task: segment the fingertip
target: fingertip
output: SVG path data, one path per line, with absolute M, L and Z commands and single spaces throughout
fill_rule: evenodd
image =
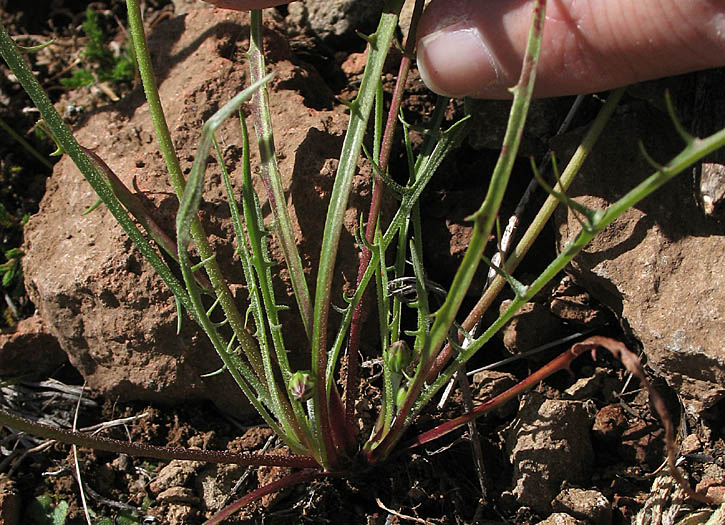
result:
M 504 66 L 510 52 L 502 48 L 499 41 L 506 36 L 501 33 L 500 24 L 502 14 L 513 6 L 521 7 L 528 0 L 491 0 L 482 3 L 478 0 L 433 0 L 425 11 L 419 25 L 417 49 L 419 73 L 430 89 L 440 94 L 454 97 L 471 96 L 493 98 L 511 98 L 507 89 L 510 82 L 510 74 Z
M 485 39 L 477 29 L 462 22 L 439 30 L 420 39 L 418 45 L 417 65 L 422 79 L 430 89 L 439 94 L 455 97 L 474 95 L 500 87 L 500 76 L 498 64 L 486 44 Z
M 576 0 L 549 2 L 535 89 L 535 96 L 556 96 L 601 91 L 632 83 L 706 68 L 725 65 L 725 0 L 605 0 L 594 2 L 580 2 Z M 450 96 L 472 96 L 484 98 L 511 98 L 508 88 L 514 85 L 519 77 L 529 30 L 533 0 L 433 0 L 424 13 L 419 26 L 418 61 L 421 77 L 432 90 Z

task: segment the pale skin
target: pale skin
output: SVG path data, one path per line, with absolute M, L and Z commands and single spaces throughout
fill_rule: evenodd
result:
M 641 81 L 725 65 L 725 0 L 549 0 L 547 7 L 547 18 L 535 94 L 539 96 L 557 96 L 601 91 Z M 469 96 L 481 98 L 510 98 L 509 89 L 516 81 L 522 60 L 533 2 L 529 0 L 433 0 L 424 13 L 419 26 L 417 54 L 421 77 L 433 91 L 454 97 Z M 220 7 L 241 10 L 256 9 L 288 3 L 282 0 L 206 0 Z

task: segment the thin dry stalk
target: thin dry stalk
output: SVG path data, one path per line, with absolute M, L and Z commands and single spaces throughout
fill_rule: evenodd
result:
M 76 477 L 79 487 L 79 492 L 86 521 L 88 525 L 92 525 L 84 490 L 84 484 L 82 480 L 76 445 L 72 445 L 72 450 L 74 458 L 74 464 Z M 77 420 L 80 409 L 83 389 L 85 386 L 85 382 L 82 389 L 81 387 L 79 394 L 74 415 L 72 430 L 77 432 Z
M 427 524 L 431 521 L 423 519 L 403 514 L 399 512 L 393 510 L 385 506 L 380 499 L 376 497 L 375 499 L 377 504 L 381 509 L 398 518 L 402 520 L 410 521 L 418 523 Z

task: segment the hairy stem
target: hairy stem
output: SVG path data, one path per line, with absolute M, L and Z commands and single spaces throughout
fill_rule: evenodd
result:
M 593 220 L 583 228 L 574 240 L 568 244 L 556 258 L 521 294 L 517 294 L 509 306 L 490 326 L 485 332 L 468 347 L 459 352 L 457 356 L 429 387 L 418 397 L 410 415 L 416 415 L 435 394 L 450 378 L 459 366 L 467 361 L 511 319 L 524 303 L 530 300 L 552 279 L 600 232 L 626 211 L 677 175 L 708 154 L 725 145 L 725 129 L 703 139 L 694 138 L 689 140 L 681 153 L 617 201 L 604 210 L 593 212 Z
M 566 191 L 572 182 L 603 131 L 605 126 L 624 93 L 625 88 L 621 88 L 612 92 L 584 137 L 561 176 L 556 191 Z M 559 204 L 559 200 L 550 194 L 529 227 L 505 263 L 502 268 L 505 273 L 512 274 L 521 262 L 541 232 L 556 208 Z M 505 286 L 507 280 L 498 273 L 462 324 L 463 329 L 470 332 Z M 454 354 L 456 350 L 448 343 L 436 358 L 427 378 L 428 383 L 432 383 Z
M 395 131 L 398 121 L 398 115 L 410 67 L 411 57 L 415 46 L 417 26 L 424 4 L 423 0 L 416 0 L 409 33 L 406 38 L 405 50 L 400 64 L 392 101 L 388 114 L 379 157 L 377 161 L 380 172 L 387 171 Z M 365 303 L 365 293 L 355 308 L 350 327 L 347 358 L 347 374 L 345 394 L 345 417 L 346 427 L 354 428 L 354 410 L 357 394 L 358 372 L 358 355 L 362 325 L 362 314 Z M 374 241 L 384 190 L 384 183 L 380 174 L 375 174 L 373 192 L 368 213 L 365 235 L 366 240 L 371 245 Z M 366 244 L 362 248 L 356 286 L 360 286 L 361 281 L 370 262 L 372 252 Z
M 138 0 L 127 0 L 129 28 L 141 77 L 160 149 L 166 163 L 170 178 L 178 198 L 182 198 L 186 184 L 173 144 L 165 117 L 150 59 Z M 205 268 L 220 304 L 247 358 L 255 373 L 261 381 L 265 380 L 261 356 L 255 340 L 245 329 L 244 319 L 237 307 L 220 269 L 200 221 L 195 217 L 191 226 L 191 234 L 201 259 L 209 261 Z
M 434 315 L 435 319 L 422 350 L 419 365 L 404 402 L 390 431 L 369 457 L 373 461 L 386 458 L 411 421 L 410 411 L 422 390 L 434 359 L 448 335 L 451 326 L 474 276 L 498 213 L 520 143 L 533 91 L 546 11 L 546 0 L 536 0 L 533 12 L 526 52 L 519 81 L 513 89 L 514 98 L 500 156 L 494 169 L 487 194 L 481 206 L 472 216 L 474 226 L 471 240 L 444 303 Z
M 0 409 L 0 423 L 14 429 L 46 439 L 52 439 L 65 443 L 87 448 L 135 456 L 169 460 L 178 459 L 230 464 L 269 466 L 281 466 L 305 468 L 312 468 L 317 466 L 315 459 L 307 456 L 283 456 L 271 454 L 264 454 L 238 453 L 226 451 L 213 451 L 197 449 L 169 448 L 129 442 L 89 435 L 84 433 L 53 427 L 25 419 Z
M 72 160 L 114 217 L 129 236 L 143 256 L 147 259 L 181 304 L 189 311 L 193 310 L 189 297 L 183 286 L 160 257 L 135 224 L 114 194 L 104 177 L 95 166 L 93 162 L 84 152 L 38 82 L 6 31 L 4 26 L 0 23 L 0 52 L 37 108 L 50 129 L 58 145 Z
M 370 112 L 372 108 L 377 86 L 387 54 L 393 40 L 402 0 L 395 0 L 388 11 L 383 13 L 376 33 L 369 38 L 369 56 L 357 98 L 350 105 L 350 119 L 342 150 L 328 209 L 323 236 L 314 302 L 312 346 L 312 371 L 318 382 L 312 401 L 313 426 L 324 451 L 330 454 L 331 458 L 325 460 L 325 467 L 336 462 L 334 449 L 330 432 L 328 389 L 335 387 L 327 376 L 327 330 L 336 257 L 342 230 L 344 217 Z
M 202 200 L 205 173 L 214 132 L 222 123 L 239 109 L 269 77 L 264 77 L 235 96 L 214 114 L 203 126 L 198 148 L 184 193 L 180 202 L 176 220 L 176 230 L 178 249 L 178 257 L 184 279 L 192 302 L 201 325 L 231 374 L 249 400 L 265 420 L 292 450 L 299 451 L 304 448 L 294 430 L 293 418 L 287 399 L 280 394 L 269 354 L 265 353 L 262 357 L 262 362 L 265 384 L 258 378 L 254 376 L 246 365 L 235 360 L 234 354 L 229 351 L 228 342 L 220 335 L 217 324 L 211 321 L 208 310 L 202 301 L 201 290 L 194 279 L 188 251 L 194 224 L 197 220 L 197 213 Z M 274 422 L 260 402 L 260 398 L 267 406 L 271 407 L 282 428 Z M 207 266 L 215 260 L 202 260 L 202 265 Z M 217 295 L 219 305 L 222 299 Z
M 284 255 L 293 289 L 308 340 L 311 336 L 312 324 L 312 303 L 301 260 L 295 241 L 293 229 L 288 210 L 276 157 L 269 102 L 269 94 L 266 85 L 254 95 L 251 103 L 254 125 L 258 140 L 261 162 L 261 177 L 267 191 L 268 200 L 275 219 L 274 228 Z M 252 10 L 250 16 L 250 44 L 248 55 L 252 83 L 265 76 L 265 62 L 263 52 L 262 25 L 262 10 Z

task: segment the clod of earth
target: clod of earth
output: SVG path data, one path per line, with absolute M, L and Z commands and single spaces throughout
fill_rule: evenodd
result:
M 0 333 L 0 375 L 6 377 L 17 377 L 27 375 L 34 377 L 43 377 L 52 373 L 67 360 L 66 356 L 53 336 L 49 334 L 47 329 L 39 314 L 29 318 L 20 320 L 12 333 Z M 37 352 L 40 347 L 43 352 Z
M 507 448 L 514 471 L 515 486 L 512 491 L 513 496 L 518 504 L 530 507 L 539 512 L 551 512 L 551 503 L 560 491 L 561 483 L 565 480 L 573 484 L 586 483 L 591 476 L 594 459 L 592 444 L 589 436 L 593 414 L 591 408 L 586 402 L 545 399 L 542 395 L 532 392 L 524 396 L 519 409 L 517 420 L 508 431 Z

